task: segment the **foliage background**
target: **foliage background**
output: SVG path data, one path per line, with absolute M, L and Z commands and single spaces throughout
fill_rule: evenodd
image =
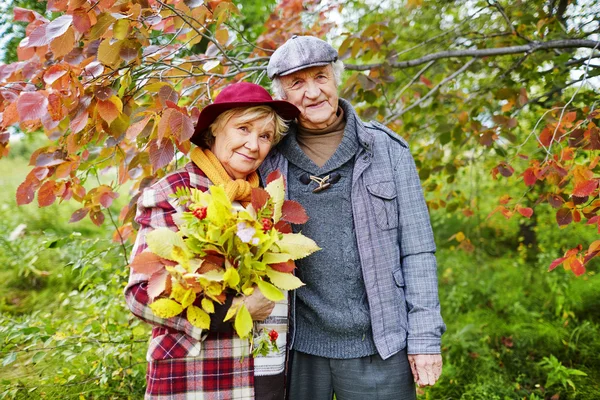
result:
M 444 373 L 436 387 L 420 391 L 423 399 L 595 399 L 600 391 L 600 338 L 600 284 L 593 250 L 581 250 L 564 265 L 571 269 L 586 263 L 578 278 L 561 268 L 547 273 L 548 266 L 568 250 L 597 241 L 597 152 L 597 103 L 598 48 L 574 46 L 535 50 L 535 44 L 551 40 L 598 40 L 600 6 L 591 1 L 493 1 L 443 2 L 420 0 L 371 2 L 358 0 L 303 4 L 297 1 L 235 2 L 241 14 L 233 13 L 224 25 L 210 25 L 201 40 L 179 49 L 176 57 L 147 71 L 161 74 L 180 94 L 189 82 L 209 83 L 177 98 L 192 118 L 194 106 L 201 107 L 226 81 L 242 78 L 268 84 L 263 71 L 268 51 L 294 33 L 312 33 L 332 40 L 348 67 L 341 95 L 351 100 L 365 119 L 377 118 L 407 138 L 415 155 L 431 213 L 438 246 L 440 297 L 448 331 L 443 339 Z M 38 124 L 10 128 L 10 140 L 1 139 L 4 158 L 0 159 L 0 263 L 0 398 L 105 399 L 142 398 L 148 327 L 129 316 L 121 294 L 127 275 L 128 243 L 114 242 L 116 226 L 127 234 L 127 213 L 122 213 L 143 182 L 155 179 L 184 160 L 185 144 L 179 142 L 168 166 L 157 164 L 149 144 L 158 132 L 146 132 L 133 141 L 110 139 L 120 130 L 92 112 L 87 126 L 99 135 L 69 156 L 81 156 L 87 149 L 90 159 L 69 174 L 68 180 L 78 179 L 88 195 L 97 187 L 110 188 L 114 201 L 93 205 L 105 222 L 96 217 L 68 224 L 71 215 L 93 199 L 82 197 L 48 205 L 47 191 L 34 203 L 17 207 L 14 194 L 38 161 L 31 154 L 61 144 L 61 140 Z M 4 62 L 14 62 L 26 23 L 12 23 L 11 5 L 34 9 L 52 21 L 62 13 L 46 11 L 47 2 L 17 0 L 3 4 L 0 26 L 5 42 Z M 249 61 L 239 74 L 221 56 L 215 70 L 202 68 L 214 58 L 202 58 L 187 78 L 172 78 L 183 59 L 208 53 L 222 26 L 238 38 L 225 49 L 232 58 Z M 529 51 L 490 57 L 453 56 L 404 68 L 394 61 L 413 60 L 443 51 L 475 51 L 516 46 L 532 46 Z M 170 106 L 152 101 L 161 95 L 151 92 L 123 108 L 122 117 L 136 122 L 135 107 L 154 107 L 156 124 Z M 140 153 L 141 173 L 124 175 L 118 160 L 105 151 L 118 146 L 128 153 L 127 162 Z M 90 84 L 111 87 L 117 93 L 126 83 L 126 69 Z M 153 31 L 148 40 L 154 44 L 175 42 L 175 33 Z M 216 9 L 220 1 L 190 1 L 185 4 Z M 153 62 L 143 58 L 129 70 L 134 74 Z M 382 64 L 363 72 L 359 69 L 366 64 Z M 535 170 L 533 184 L 523 173 Z

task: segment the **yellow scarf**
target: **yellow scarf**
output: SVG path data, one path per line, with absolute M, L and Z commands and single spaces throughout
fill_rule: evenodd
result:
M 239 201 L 244 207 L 251 202 L 251 194 L 252 188 L 257 188 L 259 185 L 259 178 L 257 173 L 253 172 L 244 179 L 237 179 L 233 180 L 228 174 L 216 156 L 209 150 L 195 147 L 191 152 L 190 156 L 195 165 L 201 169 L 214 185 L 222 185 L 226 193 L 231 201 Z

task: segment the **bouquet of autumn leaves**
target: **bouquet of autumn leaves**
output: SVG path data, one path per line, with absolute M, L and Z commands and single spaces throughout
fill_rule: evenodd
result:
M 304 284 L 293 274 L 295 260 L 308 256 L 319 249 L 315 242 L 299 233 L 292 233 L 290 223 L 299 224 L 306 222 L 308 218 L 300 203 L 284 199 L 285 182 L 278 172 L 270 175 L 266 189 L 257 188 L 252 190 L 251 202 L 248 206 L 235 208 L 221 186 L 211 186 L 207 192 L 188 188 L 178 190 L 175 195 L 180 205 L 188 210 L 175 216 L 175 222 L 180 231 L 175 232 L 167 228 L 159 228 L 147 234 L 146 240 L 148 248 L 133 259 L 130 266 L 134 271 L 149 275 L 148 292 L 152 302 L 148 305 L 154 314 L 163 318 L 169 318 L 184 313 L 191 324 L 202 329 L 210 329 L 210 314 L 214 313 L 215 303 L 224 304 L 227 292 L 237 295 L 250 295 L 257 287 L 267 299 L 276 302 L 285 298 L 282 290 L 294 290 Z M 230 308 L 225 318 L 226 322 L 234 317 L 234 329 L 241 338 L 246 338 L 254 327 L 251 316 L 243 301 Z

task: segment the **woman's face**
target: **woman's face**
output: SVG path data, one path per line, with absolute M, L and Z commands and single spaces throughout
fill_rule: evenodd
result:
M 273 121 L 268 121 L 267 117 L 259 118 L 255 120 L 247 122 L 242 122 L 241 113 L 230 118 L 220 131 L 216 132 L 214 144 L 212 146 L 211 150 L 223 166 L 232 179 L 243 179 L 249 174 L 255 171 L 264 160 L 270 149 L 274 140 L 275 128 Z

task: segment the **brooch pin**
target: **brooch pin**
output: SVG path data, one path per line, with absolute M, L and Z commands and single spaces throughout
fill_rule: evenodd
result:
M 333 184 L 339 181 L 342 176 L 338 173 L 334 173 L 321 177 L 316 176 L 305 173 L 299 179 L 303 184 L 307 185 L 311 182 L 315 182 L 318 186 L 311 192 L 318 193 L 329 188 Z

